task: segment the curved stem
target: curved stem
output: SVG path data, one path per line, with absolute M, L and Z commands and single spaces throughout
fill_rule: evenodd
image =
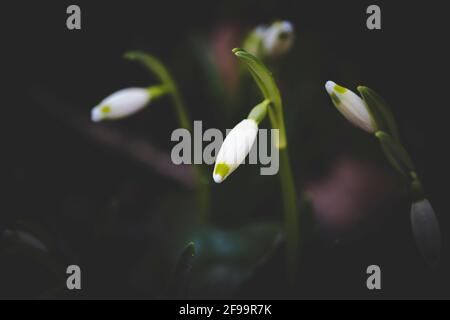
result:
M 161 82 L 163 87 L 170 93 L 175 111 L 180 127 L 184 128 L 192 133 L 192 122 L 189 116 L 180 92 L 168 69 L 157 59 L 149 54 L 137 51 L 134 51 L 125 53 L 125 58 L 133 61 L 137 61 L 142 64 L 158 77 Z M 198 165 L 194 165 L 194 170 L 197 177 L 197 203 L 198 207 L 197 212 L 197 217 L 198 223 L 202 224 L 206 223 L 208 219 L 209 203 L 209 189 L 208 184 L 209 180 L 207 179 L 203 169 Z
M 282 195 L 283 199 L 284 225 L 286 240 L 287 270 L 287 277 L 290 284 L 293 285 L 296 279 L 296 273 L 298 269 L 299 261 L 298 257 L 300 246 L 299 228 L 300 228 L 298 215 L 297 202 L 295 187 L 288 149 L 282 108 L 278 114 L 269 108 L 269 115 L 271 122 L 272 128 L 279 129 L 279 139 L 284 138 L 283 143 L 279 143 L 280 168 L 279 171 Z
M 292 285 L 295 281 L 296 277 L 296 273 L 298 269 L 299 261 L 298 257 L 300 248 L 299 225 L 297 206 L 297 202 L 294 182 L 287 148 L 285 148 L 280 150 L 280 179 L 283 197 L 284 219 L 284 225 L 286 236 L 286 241 L 287 245 L 286 248 L 288 271 L 288 280 Z
M 245 62 L 250 73 L 266 99 L 270 100 L 273 107 L 268 108 L 268 112 L 272 128 L 279 130 L 277 140 L 277 148 L 280 152 L 280 179 L 282 192 L 286 243 L 287 267 L 288 279 L 291 285 L 294 284 L 298 267 L 298 259 L 300 243 L 299 242 L 299 228 L 297 204 L 295 188 L 287 147 L 287 140 L 284 119 L 284 114 L 281 96 L 272 74 L 259 59 L 244 50 L 236 47 L 233 52 L 236 56 Z

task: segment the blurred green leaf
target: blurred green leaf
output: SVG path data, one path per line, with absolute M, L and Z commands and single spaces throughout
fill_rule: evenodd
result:
M 370 112 L 376 123 L 377 130 L 383 131 L 388 133 L 398 141 L 400 140 L 399 132 L 392 112 L 385 102 L 382 97 L 378 95 L 375 91 L 367 87 L 363 86 L 358 86 L 357 90 L 359 91 L 363 99 L 368 107 Z
M 207 228 L 199 230 L 193 238 L 196 245 L 196 249 L 197 253 L 192 286 L 192 291 L 195 298 L 223 298 L 231 295 L 244 281 L 250 277 L 257 266 L 272 252 L 273 246 L 280 233 L 280 229 L 277 224 L 267 223 L 257 223 L 235 229 L 225 230 L 214 228 Z
M 278 147 L 281 149 L 285 148 L 287 144 L 285 129 L 283 109 L 281 96 L 272 74 L 258 58 L 240 48 L 233 49 L 233 53 L 246 64 L 250 73 L 260 89 L 265 99 L 268 99 L 274 105 L 274 110 L 269 107 L 268 112 L 272 125 L 272 129 L 279 129 L 279 140 Z
M 400 143 L 387 133 L 380 131 L 376 131 L 375 135 L 379 140 L 381 144 L 383 150 L 388 160 L 394 168 L 395 168 L 403 175 L 408 178 L 411 178 L 411 173 L 415 172 L 414 166 L 412 161 L 408 153 Z
M 195 256 L 195 248 L 194 243 L 190 242 L 186 247 L 181 254 L 175 267 L 172 275 L 168 285 L 167 291 L 165 295 L 166 298 L 175 299 L 187 299 L 188 297 L 189 286 L 191 273 Z
M 257 58 L 244 50 L 239 48 L 234 48 L 233 52 L 238 58 L 245 62 L 250 72 L 261 91 L 264 97 L 269 100 L 274 104 L 276 108 L 282 108 L 282 103 L 281 96 L 272 74 Z

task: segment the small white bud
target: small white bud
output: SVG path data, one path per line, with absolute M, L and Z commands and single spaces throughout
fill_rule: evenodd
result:
M 243 120 L 232 129 L 226 137 L 218 153 L 213 174 L 213 178 L 216 183 L 220 183 L 224 180 L 243 162 L 250 151 L 256 139 L 258 131 L 258 125 L 254 120 L 250 119 Z
M 430 266 L 434 267 L 438 264 L 440 257 L 441 241 L 439 224 L 434 211 L 430 203 L 426 198 L 422 200 L 413 203 L 411 209 L 411 216 L 412 230 L 419 250 L 426 261 Z
M 294 39 L 294 31 L 293 27 L 291 23 L 287 21 L 276 21 L 271 26 L 266 29 L 261 29 L 260 33 L 262 36 L 262 45 L 266 56 L 275 57 L 283 54 L 287 52 L 291 47 L 293 43 Z
M 342 87 L 331 81 L 327 81 L 325 87 L 333 102 L 336 107 L 344 117 L 354 125 L 370 133 L 374 133 L 376 130 L 374 125 L 374 121 L 371 116 L 369 112 L 368 108 L 365 102 L 357 95 L 353 92 L 343 87 Z
M 92 121 L 97 122 L 104 120 L 113 120 L 123 118 L 132 115 L 145 107 L 149 103 L 151 98 L 149 90 L 144 88 L 128 88 L 117 91 L 106 98 L 91 110 L 91 117 Z

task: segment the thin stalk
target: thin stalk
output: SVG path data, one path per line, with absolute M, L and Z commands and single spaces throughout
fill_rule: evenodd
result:
M 131 60 L 140 62 L 142 64 L 157 76 L 161 82 L 163 87 L 169 92 L 173 103 L 174 109 L 179 125 L 192 133 L 192 122 L 180 92 L 168 69 L 156 58 L 143 52 L 133 51 L 125 54 L 125 58 Z M 208 180 L 204 171 L 200 165 L 194 165 L 194 171 L 196 175 L 197 185 L 196 184 L 197 196 L 197 222 L 202 225 L 208 221 L 209 203 L 209 193 Z
M 280 150 L 280 179 L 283 196 L 284 218 L 284 226 L 286 234 L 287 247 L 286 247 L 288 267 L 288 281 L 293 284 L 295 282 L 296 274 L 298 269 L 299 261 L 298 257 L 300 244 L 299 231 L 299 221 L 298 216 L 296 195 L 293 177 L 287 148 L 285 148 Z
M 295 187 L 287 147 L 287 142 L 282 101 L 278 87 L 275 82 L 272 74 L 259 59 L 240 48 L 236 48 L 232 51 L 237 57 L 243 60 L 246 64 L 250 73 L 266 99 L 270 100 L 272 105 L 268 110 L 268 114 L 270 119 L 272 128 L 279 130 L 277 140 L 277 148 L 280 152 L 280 178 L 283 201 L 284 219 L 286 242 L 287 268 L 288 279 L 291 285 L 294 284 L 298 267 L 298 259 L 300 243 L 299 242 L 299 231 L 300 227 L 299 222 Z
M 280 121 L 274 117 L 274 113 L 269 111 L 269 115 L 272 124 L 272 128 L 279 129 L 280 142 L 282 137 L 284 138 L 283 143 L 279 143 L 280 168 L 279 172 L 283 202 L 284 226 L 286 241 L 287 271 L 287 276 L 288 280 L 291 285 L 295 283 L 299 262 L 300 241 L 299 232 L 300 227 L 298 214 L 296 193 L 292 170 L 290 161 L 285 130 L 284 125 L 284 121 Z M 281 120 L 283 120 L 282 111 L 281 112 Z
M 196 216 L 198 225 L 203 225 L 209 222 L 209 218 L 208 216 L 210 203 L 210 198 L 209 179 L 207 179 L 205 171 L 200 165 L 194 164 L 193 168 L 196 176 L 196 190 L 197 214 Z M 184 103 L 178 88 L 171 79 L 171 89 L 172 95 L 171 95 L 175 111 L 177 115 L 178 121 L 180 126 L 188 130 L 193 133 L 191 124 L 192 122 L 188 114 L 187 109 Z

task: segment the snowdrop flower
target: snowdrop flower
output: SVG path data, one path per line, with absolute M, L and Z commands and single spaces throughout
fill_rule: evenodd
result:
M 250 151 L 256 138 L 258 131 L 258 123 L 253 119 L 244 119 L 232 129 L 226 137 L 218 153 L 213 174 L 213 178 L 216 183 L 220 183 L 226 179 L 244 160 Z
M 293 43 L 294 39 L 294 31 L 293 27 L 291 23 L 287 21 L 276 21 L 271 26 L 266 29 L 261 28 L 258 32 L 261 37 L 262 35 L 262 46 L 264 50 L 265 55 L 272 57 L 281 55 L 287 52 L 291 47 Z
M 123 118 L 131 115 L 143 109 L 151 100 L 151 90 L 146 88 L 127 88 L 118 91 L 112 94 L 99 103 L 99 104 L 91 110 L 91 117 L 92 121 L 97 122 L 104 120 L 113 120 Z
M 373 118 L 370 114 L 367 106 L 365 102 L 357 95 L 353 92 L 343 87 L 342 87 L 331 81 L 327 81 L 325 87 L 333 102 L 336 107 L 342 115 L 354 125 L 370 133 L 374 133 L 376 130 Z
M 413 203 L 411 209 L 411 220 L 413 233 L 418 247 L 422 255 L 430 266 L 434 267 L 439 263 L 441 245 L 439 224 L 435 215 L 435 213 L 430 203 L 426 198 Z

